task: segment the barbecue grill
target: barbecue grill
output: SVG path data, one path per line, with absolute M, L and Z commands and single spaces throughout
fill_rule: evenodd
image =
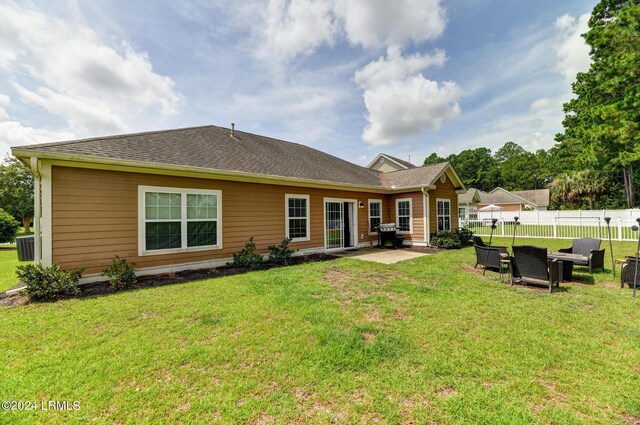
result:
M 378 227 L 378 237 L 379 247 L 388 248 L 396 248 L 396 223 L 381 223 Z

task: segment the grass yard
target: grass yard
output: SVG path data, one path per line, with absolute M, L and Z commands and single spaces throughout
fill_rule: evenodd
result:
M 639 423 L 640 415 L 640 300 L 632 300 L 630 291 L 604 282 L 611 280 L 607 273 L 595 274 L 595 284 L 564 284 L 568 290 L 554 294 L 500 283 L 496 274 L 473 271 L 473 248 L 463 248 L 388 266 L 351 259 L 343 259 L 102 296 L 0 310 L 0 375 L 0 400 L 80 401 L 79 411 L 0 412 L 0 423 L 45 423 L 173 423 L 366 422 L 409 423 Z M 633 243 L 619 244 L 619 256 L 634 251 Z M 569 246 L 565 241 L 547 241 L 548 245 Z
M 21 263 L 19 263 L 16 250 L 0 250 L 0 292 L 3 292 L 19 283 L 16 276 L 16 267 Z

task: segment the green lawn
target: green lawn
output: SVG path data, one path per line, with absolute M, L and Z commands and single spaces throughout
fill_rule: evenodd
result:
M 19 264 L 16 250 L 0 250 L 0 292 L 3 292 L 14 286 L 18 283 L 15 272 L 16 272 L 16 268 Z
M 472 270 L 473 249 L 454 250 L 389 266 L 349 259 L 311 264 L 49 304 L 0 309 L 0 400 L 80 401 L 80 411 L 0 412 L 0 422 L 40 423 L 170 423 L 369 422 L 404 423 L 638 423 L 640 411 L 640 301 L 632 299 L 630 291 L 606 283 L 610 279 L 605 272 L 595 275 L 595 284 L 565 284 L 566 291 L 551 293 L 499 283 L 497 275 Z M 633 252 L 633 243 L 617 244 L 621 254 Z M 567 242 L 548 242 L 563 247 Z

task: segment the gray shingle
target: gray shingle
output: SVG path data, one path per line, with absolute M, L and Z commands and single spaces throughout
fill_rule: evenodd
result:
M 73 155 L 102 159 L 126 160 L 147 163 L 201 168 L 211 170 L 234 171 L 257 174 L 382 188 L 427 185 L 448 163 L 416 168 L 389 173 L 384 173 L 357 165 L 307 146 L 235 130 L 233 137 L 230 129 L 216 126 L 203 126 L 187 128 L 103 137 L 16 147 L 17 150 Z
M 448 162 L 441 163 L 404 170 L 388 172 L 383 174 L 383 178 L 389 187 L 401 188 L 404 187 L 410 187 L 420 185 L 427 185 L 434 181 L 442 171 L 446 169 L 449 164 Z
M 543 207 L 548 207 L 550 203 L 550 193 L 549 189 L 537 189 L 535 190 L 513 191 L 512 193 L 538 206 Z

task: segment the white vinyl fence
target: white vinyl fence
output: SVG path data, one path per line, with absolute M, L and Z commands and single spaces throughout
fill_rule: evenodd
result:
M 592 238 L 607 239 L 610 230 L 612 240 L 629 241 L 636 241 L 639 235 L 630 228 L 637 223 L 635 218 L 627 218 L 617 217 L 611 219 L 609 229 L 603 217 L 574 217 L 530 218 L 519 219 L 519 223 L 516 227 L 513 217 L 500 217 L 495 214 L 493 218 L 498 219 L 493 236 L 512 237 L 515 231 L 516 237 L 563 239 L 586 238 Z M 460 220 L 460 226 L 469 227 L 476 235 L 489 236 L 491 232 L 491 217 L 475 220 Z M 640 212 L 635 216 L 640 218 Z

